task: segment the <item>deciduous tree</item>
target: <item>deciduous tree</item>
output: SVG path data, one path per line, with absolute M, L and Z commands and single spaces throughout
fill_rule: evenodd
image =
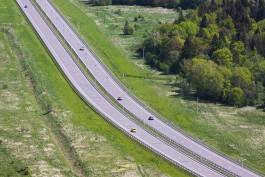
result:
M 214 52 L 212 56 L 212 59 L 219 64 L 224 66 L 231 67 L 233 63 L 233 57 L 231 51 L 227 48 L 221 48 L 223 49 L 219 49 Z
M 232 69 L 232 75 L 231 82 L 233 87 L 238 87 L 244 89 L 248 87 L 251 83 L 252 79 L 251 78 L 251 73 L 248 68 L 244 67 L 236 67 Z
M 243 103 L 244 98 L 243 100 L 244 95 L 242 89 L 238 87 L 236 87 L 232 88 L 229 92 L 228 96 L 228 100 L 227 100 L 229 104 L 236 106 L 241 106 L 245 103 Z
M 243 42 L 241 41 L 236 41 L 238 42 L 234 42 L 232 45 L 232 50 L 234 61 L 234 63 L 241 65 L 243 65 L 243 64 L 245 61 L 245 47 Z
M 192 58 L 192 63 L 189 74 L 187 73 L 189 80 L 195 87 L 199 96 L 206 98 L 209 98 L 217 100 L 220 98 L 224 85 L 225 80 L 222 74 L 219 72 L 217 64 L 209 60 L 208 61 L 203 59 L 195 58 L 193 60 Z

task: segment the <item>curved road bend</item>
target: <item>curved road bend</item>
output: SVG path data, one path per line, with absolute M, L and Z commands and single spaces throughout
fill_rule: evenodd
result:
M 140 143 L 174 163 L 180 166 L 186 170 L 194 174 L 199 176 L 212 177 L 219 177 L 224 176 L 197 161 L 180 152 L 176 149 L 143 129 L 127 117 L 120 111 L 115 107 L 96 89 L 85 75 L 78 66 L 75 61 L 64 47 L 57 37 L 45 22 L 32 4 L 29 0 L 17 0 L 17 2 L 32 25 L 35 29 L 50 52 L 53 56 L 61 70 L 71 83 L 75 89 L 83 98 L 86 101 L 91 105 L 106 118 L 117 127 L 128 135 L 136 140 Z M 130 132 L 131 128 L 136 128 L 138 132 L 134 133 Z
M 216 153 L 201 145 L 197 142 L 191 139 L 175 129 L 157 117 L 146 109 L 133 98 L 118 84 L 116 80 L 99 60 L 90 50 L 88 46 L 74 30 L 66 20 L 62 16 L 55 7 L 49 0 L 36 0 L 36 1 L 40 7 L 75 52 L 86 67 L 90 72 L 96 79 L 99 84 L 114 98 L 122 97 L 122 101 L 118 101 L 122 106 L 142 121 L 170 140 L 174 142 L 191 151 L 199 156 L 220 167 L 238 176 L 247 177 L 257 177 L 260 176 L 251 171 L 235 163 Z M 155 119 L 152 121 L 148 120 L 149 115 Z M 85 50 L 80 50 L 82 48 Z

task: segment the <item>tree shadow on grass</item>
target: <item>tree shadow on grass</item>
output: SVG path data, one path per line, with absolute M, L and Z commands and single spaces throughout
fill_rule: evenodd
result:
M 92 3 L 88 0 L 79 0 L 80 3 L 84 3 L 83 4 L 92 6 Z
M 256 108 L 264 111 L 262 112 L 265 112 L 265 105 L 258 105 Z
M 182 90 L 180 85 L 177 83 L 167 83 L 164 85 L 169 86 L 175 88 L 177 88 L 172 91 L 174 93 L 169 97 L 182 99 L 188 101 L 194 101 L 196 102 L 198 98 L 199 103 L 212 104 L 217 104 L 226 107 L 231 107 L 231 105 L 225 104 L 216 100 L 211 100 L 200 97 L 198 95 L 196 92 L 196 90 L 191 88 L 189 90 L 185 91 Z

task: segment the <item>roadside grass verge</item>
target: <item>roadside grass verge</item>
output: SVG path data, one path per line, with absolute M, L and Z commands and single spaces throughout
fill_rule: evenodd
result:
M 216 103 L 207 102 L 201 99 L 197 105 L 196 98 L 184 98 L 178 94 L 178 89 L 173 85 L 176 81 L 174 76 L 161 75 L 157 72 L 151 70 L 131 50 L 141 39 L 144 30 L 149 30 L 156 25 L 152 20 L 157 18 L 154 14 L 150 15 L 151 8 L 147 8 L 138 12 L 139 7 L 117 6 L 95 7 L 84 6 L 83 2 L 74 1 L 52 0 L 63 13 L 74 27 L 84 38 L 91 47 L 122 83 L 148 106 L 152 108 L 172 122 L 198 138 L 201 143 L 206 143 L 237 159 L 240 164 L 243 159 L 247 159 L 243 163 L 265 172 L 264 152 L 265 146 L 264 139 L 265 127 L 264 123 L 265 117 L 264 111 L 247 107 L 239 109 Z M 138 13 L 144 15 L 146 24 L 141 26 L 140 21 L 138 22 L 143 31 L 138 31 L 132 36 L 127 36 L 121 35 L 122 28 L 125 20 L 129 20 L 130 23 L 134 24 L 134 18 Z M 115 14 L 119 9 L 122 13 L 119 15 Z M 175 19 L 175 15 L 173 15 L 169 21 Z M 161 18 L 165 16 L 160 14 Z
M 63 154 L 60 150 L 56 141 L 53 136 L 51 129 L 45 125 L 45 121 L 41 115 L 42 111 L 36 101 L 30 89 L 30 83 L 25 66 L 21 66 L 23 62 L 28 57 L 23 46 L 20 42 L 15 28 L 19 29 L 25 27 L 18 15 L 18 10 L 14 1 L 9 1 L 5 2 L 0 2 L 0 40 L 0 123 L 0 176 L 17 176 L 32 175 L 49 176 L 53 175 L 64 176 L 76 176 L 71 170 L 71 167 L 65 159 Z
M 0 154 L 1 163 L 14 162 L 14 169 L 18 166 L 22 166 L 22 172 L 28 169 L 33 174 L 44 176 L 51 176 L 55 175 L 62 176 L 75 176 L 79 175 L 92 176 L 163 176 L 167 175 L 174 176 L 190 176 L 190 175 L 151 152 L 132 140 L 108 123 L 87 106 L 75 93 L 65 80 L 31 28 L 23 17 L 14 1 L 0 2 L 1 9 L 7 9 L 0 15 L 3 20 L 1 26 L 1 40 L 4 35 L 1 43 L 9 48 L 10 53 L 4 53 L 5 49 L 0 51 L 6 58 L 5 62 L 14 61 L 7 65 L 1 65 L 0 71 L 8 75 L 6 79 L 4 74 L 0 74 L 0 91 L 5 93 L 7 89 L 14 92 L 10 104 L 5 95 L 1 95 L 0 109 L 8 109 L 5 111 L 1 111 L 0 148 L 3 149 Z M 7 165 L 2 172 L 1 177 L 9 174 L 14 171 Z M 11 82 L 15 77 L 21 84 Z M 14 142 L 7 143 L 13 139 L 14 137 Z M 23 143 L 17 142 L 19 139 Z M 14 153 L 17 157 L 13 158 Z M 15 104 L 19 101 L 19 105 Z

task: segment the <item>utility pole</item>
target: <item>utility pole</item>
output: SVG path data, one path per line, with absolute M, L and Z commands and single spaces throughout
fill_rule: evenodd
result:
M 145 58 L 145 46 L 143 46 L 143 61 Z
M 198 98 L 197 96 L 196 107 L 196 112 L 198 115 Z
M 240 162 L 242 167 L 244 167 L 244 161 L 246 161 L 246 159 L 239 159 L 239 163 Z

